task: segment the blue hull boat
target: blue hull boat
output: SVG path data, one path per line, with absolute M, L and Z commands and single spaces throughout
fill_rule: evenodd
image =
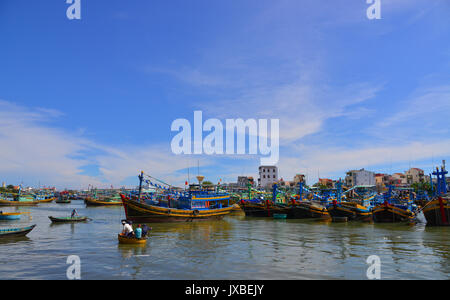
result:
M 21 216 L 21 213 L 0 213 L 0 220 L 19 220 Z
M 0 229 L 0 239 L 4 238 L 17 237 L 21 237 L 26 235 L 34 229 L 36 225 L 34 225 L 30 226 L 21 228 L 14 228 Z

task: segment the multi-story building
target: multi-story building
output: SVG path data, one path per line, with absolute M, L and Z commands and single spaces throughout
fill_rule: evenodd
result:
M 425 179 L 424 172 L 422 169 L 416 168 L 410 168 L 409 170 L 405 172 L 405 173 L 407 184 L 411 184 L 415 183 L 424 182 Z
M 400 181 L 398 182 L 402 185 L 406 185 L 408 182 L 407 183 L 407 178 L 405 174 L 401 173 L 394 173 L 392 176 L 395 180 Z
M 303 174 L 296 174 L 293 179 L 294 184 L 298 184 L 300 182 L 305 182 L 305 175 Z
M 374 185 L 376 184 L 375 179 L 375 173 L 364 169 L 360 169 L 362 170 L 353 170 L 349 171 L 346 173 L 345 182 L 348 187 L 351 187 L 361 185 Z
M 319 178 L 319 185 L 325 186 L 325 187 L 329 188 L 333 188 L 333 180 L 331 179 L 323 178 Z
M 271 186 L 278 181 L 278 168 L 275 166 L 260 166 L 259 169 L 259 174 L 258 185 L 263 188 L 269 187 L 273 187 Z
M 238 187 L 247 188 L 249 184 L 252 186 L 254 185 L 254 181 L 253 177 L 243 176 L 238 176 L 237 185 Z

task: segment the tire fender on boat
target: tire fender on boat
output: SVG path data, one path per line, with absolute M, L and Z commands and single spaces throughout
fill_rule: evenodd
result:
M 194 216 L 197 216 L 199 214 L 199 210 L 194 210 L 193 213 Z

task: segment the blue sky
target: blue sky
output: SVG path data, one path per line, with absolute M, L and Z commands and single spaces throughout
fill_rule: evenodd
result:
M 209 180 L 235 181 L 238 175 L 257 175 L 259 156 L 174 156 L 170 150 L 172 121 L 180 117 L 192 120 L 194 110 L 202 110 L 205 118 L 280 119 L 280 175 L 288 181 L 297 173 L 306 173 L 311 183 L 321 177 L 340 178 L 349 169 L 364 168 L 379 172 L 404 171 L 410 167 L 421 167 L 428 173 L 433 166 L 450 157 L 450 3 L 445 0 L 381 0 L 382 20 L 368 20 L 366 0 L 218 1 L 154 1 L 82 0 L 82 20 L 67 20 L 65 1 L 2 0 L 0 6 L 0 181 L 33 185 L 55 185 L 59 187 L 116 186 L 137 184 L 136 175 L 142 170 L 176 184 L 184 184 L 189 166 L 191 174 L 197 174 L 197 164 Z

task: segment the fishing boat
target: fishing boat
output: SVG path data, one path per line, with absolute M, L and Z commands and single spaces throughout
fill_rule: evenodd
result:
M 229 194 L 225 193 L 218 193 L 202 188 L 200 178 L 198 187 L 193 186 L 187 191 L 182 191 L 155 178 L 148 175 L 144 175 L 149 179 L 144 178 L 143 171 L 138 177 L 140 181 L 137 195 L 130 194 L 128 195 L 120 194 L 127 219 L 136 222 L 146 223 L 159 222 L 190 222 L 210 220 L 219 220 L 230 213 L 233 209 L 229 204 Z M 142 185 L 144 182 L 156 188 L 158 193 L 153 194 L 148 198 L 142 198 Z M 150 181 L 155 179 L 159 184 Z M 197 176 L 198 179 L 203 176 Z
M 60 192 L 56 201 L 55 202 L 55 203 L 66 204 L 71 203 L 70 197 L 68 192 L 66 191 L 62 191 L 64 192 Z
M 373 214 L 373 218 L 374 222 L 381 223 L 409 222 L 411 222 L 414 220 L 415 214 L 410 210 L 408 205 L 392 204 L 387 201 L 374 207 L 372 212 Z
M 427 222 L 426 226 L 450 226 L 450 197 L 449 196 L 445 197 L 439 197 L 429 202 L 423 207 L 422 211 L 425 217 Z
M 305 219 L 309 218 L 320 219 L 330 219 L 330 215 L 326 207 L 319 202 L 311 201 L 304 201 L 298 202 L 296 201 L 291 204 L 290 218 L 299 219 Z
M 127 237 L 121 234 L 118 234 L 118 240 L 120 244 L 135 244 L 142 245 L 146 244 L 147 240 L 147 238 L 140 238 L 140 239 L 133 237 Z
M 440 170 L 436 167 L 436 171 L 432 173 L 433 175 L 437 176 L 436 187 L 433 188 L 434 192 L 434 196 L 432 200 L 425 205 L 422 210 L 427 222 L 427 226 L 450 226 L 450 196 L 447 192 L 446 174 L 449 172 L 445 170 L 445 163 Z M 433 183 L 431 174 L 430 175 L 430 180 L 431 184 Z
M 373 201 L 376 195 L 375 190 L 376 186 L 356 186 L 342 193 L 342 184 L 340 180 L 337 184 L 337 188 L 336 199 L 333 199 L 331 203 L 328 205 L 327 209 L 330 215 L 334 220 L 338 220 L 341 218 L 346 218 L 350 221 L 355 220 L 372 221 L 372 206 L 371 201 Z M 351 191 L 353 191 L 352 195 L 357 195 L 361 198 L 357 198 L 342 200 L 343 194 Z
M 255 217 L 272 217 L 276 214 L 281 215 L 287 215 L 289 212 L 289 207 L 280 205 L 273 202 L 269 200 L 254 199 L 252 200 L 241 200 L 240 205 L 246 216 Z
M 63 204 L 67 204 L 71 203 L 71 200 L 69 199 L 58 198 L 55 202 L 56 203 Z
M 85 200 L 86 205 L 89 206 L 120 206 L 122 205 L 122 201 L 116 201 L 109 199 L 96 199 L 89 197 L 88 196 Z
M 251 194 L 249 194 L 249 199 L 243 199 L 240 201 L 240 205 L 244 212 L 246 216 L 255 217 L 274 217 L 274 215 L 288 215 L 290 211 L 289 207 L 283 203 L 277 201 L 278 193 L 278 185 L 274 184 L 272 188 L 272 195 L 271 199 L 261 196 L 261 198 L 251 199 Z
M 19 220 L 21 217 L 21 213 L 8 213 L 0 212 L 0 220 Z
M 49 219 L 54 223 L 63 223 L 80 222 L 84 222 L 89 220 L 89 218 L 85 216 L 71 217 L 57 217 L 49 216 Z
M 36 225 L 34 225 L 30 226 L 21 228 L 14 228 L 0 229 L 0 239 L 4 238 L 17 237 L 25 236 L 26 235 L 34 229 Z
M 39 201 L 35 200 L 33 196 L 29 195 L 24 195 L 19 193 L 14 197 L 1 197 L 0 195 L 0 206 L 34 206 L 39 204 Z
M 415 217 L 416 205 L 410 200 L 401 199 L 397 197 L 393 196 L 394 186 L 389 186 L 388 192 L 383 195 L 383 202 L 378 204 L 374 206 L 372 210 L 373 218 L 374 222 L 381 223 L 411 222 L 413 222 Z
M 85 198 L 85 202 L 87 206 L 121 206 L 122 202 L 119 194 L 113 191 L 101 191 L 93 190 L 91 194 L 87 197 Z
M 288 217 L 295 219 L 323 219 L 325 220 L 330 219 L 330 216 L 325 205 L 327 203 L 327 199 L 324 199 L 321 195 L 317 194 L 306 188 L 303 182 L 299 182 L 298 194 L 292 197 L 290 204 L 290 211 Z

